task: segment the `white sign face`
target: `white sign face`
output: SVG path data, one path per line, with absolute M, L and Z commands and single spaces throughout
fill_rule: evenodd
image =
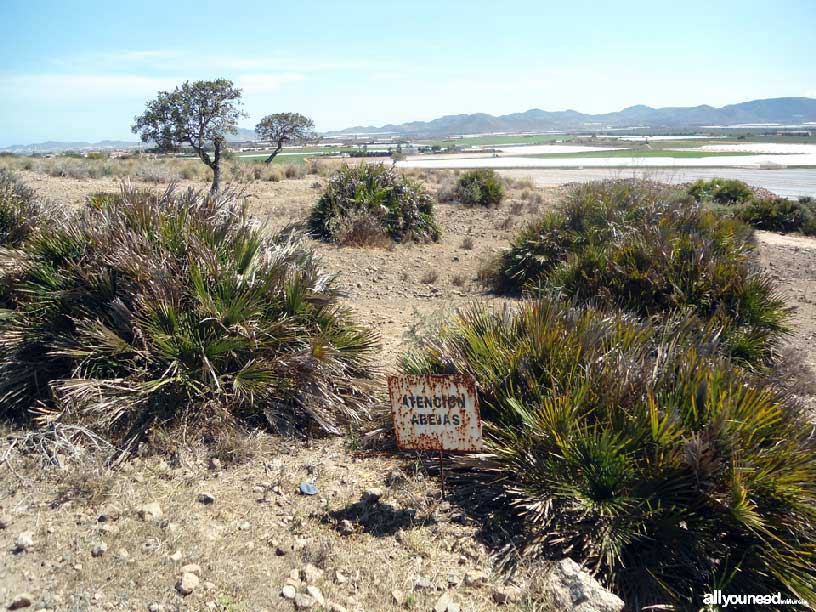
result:
M 482 431 L 475 382 L 472 378 L 462 375 L 431 375 L 407 376 L 391 376 L 387 379 L 398 448 L 404 449 L 435 450 L 474 452 L 482 451 Z

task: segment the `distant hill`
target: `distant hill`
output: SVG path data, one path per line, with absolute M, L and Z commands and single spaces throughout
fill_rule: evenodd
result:
M 423 136 L 436 136 L 498 132 L 518 132 L 562 130 L 598 130 L 610 128 L 639 127 L 676 129 L 709 126 L 735 126 L 747 124 L 798 124 L 816 121 L 816 99 L 803 97 L 783 97 L 746 102 L 715 108 L 711 106 L 653 108 L 645 105 L 638 105 L 626 108 L 621 111 L 603 114 L 586 114 L 571 110 L 550 112 L 535 108 L 525 112 L 496 116 L 482 113 L 472 114 L 448 115 L 427 122 L 417 121 L 408 123 L 379 126 L 356 126 L 336 132 L 329 132 L 328 136 L 350 134 L 389 134 Z

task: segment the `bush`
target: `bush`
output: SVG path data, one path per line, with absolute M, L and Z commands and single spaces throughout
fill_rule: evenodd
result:
M 40 208 L 36 201 L 34 192 L 17 179 L 13 174 L 5 170 L 0 170 L 0 247 L 13 248 L 18 246 L 27 239 L 38 222 L 41 214 Z
M 434 216 L 434 200 L 420 184 L 381 164 L 362 164 L 356 167 L 342 166 L 330 179 L 326 189 L 312 211 L 309 223 L 314 234 L 327 241 L 343 244 L 347 236 L 362 234 L 352 227 L 358 221 L 368 228 L 377 228 L 375 235 L 385 235 L 397 242 L 413 241 L 418 242 L 438 241 L 441 233 Z
M 750 187 L 745 183 L 741 181 L 733 179 L 714 178 L 708 181 L 701 179 L 693 183 L 688 187 L 687 192 L 695 201 L 699 203 L 707 201 L 725 205 L 731 205 L 752 199 L 753 192 Z
M 730 354 L 748 364 L 760 364 L 774 357 L 777 343 L 785 332 L 787 311 L 770 278 L 754 268 L 750 227 L 678 198 L 676 193 L 659 186 L 635 181 L 611 181 L 577 186 L 557 210 L 545 214 L 517 235 L 509 251 L 495 260 L 479 276 L 500 292 L 519 293 L 526 290 L 557 290 L 571 298 L 609 309 L 621 308 L 645 317 L 662 317 L 689 308 L 703 321 L 713 321 L 721 328 Z
M 734 217 L 758 229 L 781 232 L 800 232 L 806 235 L 816 235 L 816 205 L 804 198 L 799 201 L 795 201 L 781 198 L 771 198 L 752 200 L 747 202 L 734 211 Z
M 0 412 L 20 419 L 37 407 L 42 417 L 81 422 L 126 444 L 162 425 L 200 425 L 212 432 L 219 422 L 268 420 L 273 426 L 314 426 L 332 433 L 365 410 L 368 363 L 375 343 L 372 332 L 353 323 L 347 310 L 338 306 L 331 276 L 323 273 L 313 254 L 292 231 L 270 238 L 254 225 L 232 196 L 204 197 L 191 191 L 178 195 L 171 189 L 161 194 L 125 189 L 116 198 L 104 193 L 74 217 L 34 232 L 23 251 L 3 253 L 1 282 L 8 311 L 0 323 Z
M 457 182 L 454 194 L 456 199 L 466 205 L 478 205 L 490 207 L 497 206 L 502 202 L 505 192 L 501 179 L 494 170 L 480 170 L 468 171 L 461 175 Z
M 496 496 L 495 504 L 516 515 L 519 548 L 530 558 L 572 557 L 593 570 L 625 600 L 630 610 L 667 604 L 690 610 L 702 609 L 702 595 L 718 589 L 733 593 L 776 593 L 814 600 L 816 585 L 814 522 L 816 518 L 816 441 L 806 414 L 722 356 L 714 327 L 699 331 L 693 319 L 673 317 L 662 326 L 544 299 L 494 313 L 479 304 L 459 315 L 403 361 L 408 373 L 465 373 L 476 377 L 482 416 L 488 420 L 488 450 L 497 454 L 505 496 Z

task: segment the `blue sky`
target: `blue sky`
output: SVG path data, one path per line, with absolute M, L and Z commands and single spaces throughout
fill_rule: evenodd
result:
M 534 109 L 606 112 L 641 103 L 653 106 L 721 105 L 758 98 L 816 95 L 816 68 L 813 47 L 816 0 L 639 2 L 447 1 L 240 1 L 233 2 L 50 0 L 1 0 L 0 5 L 0 146 L 51 140 L 135 139 L 128 128 L 155 92 L 187 80 L 226 76 L 243 88 L 247 128 L 268 112 L 297 111 L 312 116 L 321 130 L 429 119 L 446 114 L 477 112 L 500 114 Z

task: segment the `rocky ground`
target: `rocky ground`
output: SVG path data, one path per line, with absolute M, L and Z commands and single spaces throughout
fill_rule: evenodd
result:
M 494 541 L 478 521 L 440 495 L 437 477 L 418 456 L 363 450 L 358 439 L 293 440 L 260 435 L 247 439 L 222 440 L 212 447 L 136 459 L 110 470 L 88 457 L 57 456 L 50 466 L 18 453 L 9 436 L 0 444 L 0 601 L 12 609 L 81 610 L 396 610 L 546 610 L 551 609 L 616 610 L 617 602 L 567 563 L 550 572 L 523 570 L 508 582 L 491 563 Z M 558 198 L 559 188 L 534 189 L 522 179 L 509 188 L 509 200 L 498 210 L 470 209 L 440 203 L 438 211 L 445 234 L 440 244 L 379 249 L 339 248 L 313 243 L 328 269 L 336 273 L 348 305 L 381 333 L 383 373 L 394 367 L 401 352 L 446 312 L 475 300 L 494 300 L 474 282 L 482 259 L 506 245 L 518 227 Z M 816 240 L 759 232 L 760 262 L 774 275 L 794 311 L 788 353 L 801 358 L 790 375 L 801 381 L 800 394 L 809 402 L 816 390 L 811 382 L 816 363 Z M 242 185 L 254 214 L 276 227 L 303 220 L 327 179 L 310 175 L 302 179 Z M 43 196 L 62 206 L 76 206 L 91 192 L 117 190 L 118 181 L 57 178 L 23 172 L 22 177 Z M 444 189 L 450 173 L 420 174 L 432 190 Z M 309 496 L 299 490 L 302 482 L 314 483 L 318 493 Z M 588 603 L 579 608 L 572 597 L 586 597 Z

